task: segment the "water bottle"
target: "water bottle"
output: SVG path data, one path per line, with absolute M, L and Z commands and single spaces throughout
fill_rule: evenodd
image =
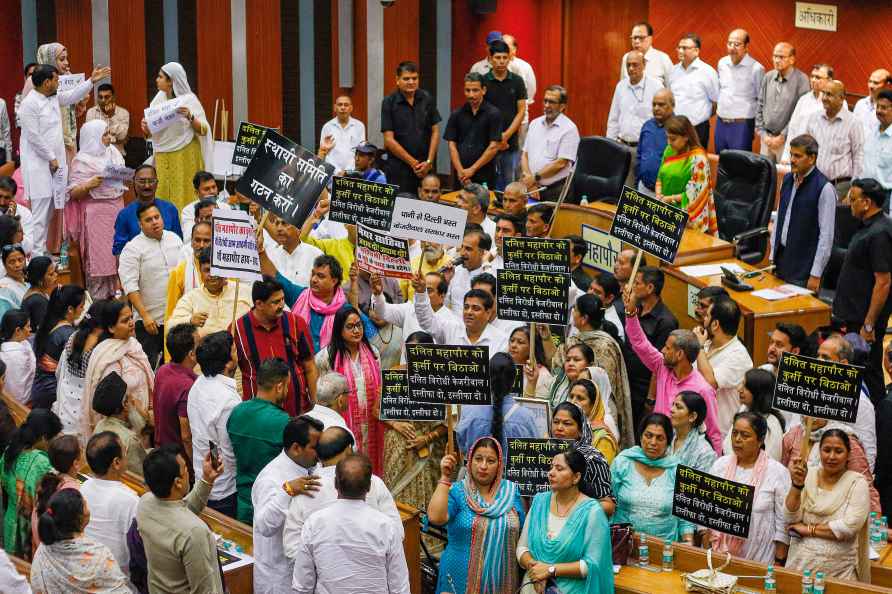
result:
M 664 543 L 663 547 L 662 558 L 662 571 L 666 572 L 670 572 L 673 570 L 674 562 L 674 554 L 672 545 L 671 541 L 667 539 Z
M 888 521 L 887 516 L 883 515 L 880 520 L 881 530 L 881 540 L 884 545 L 888 544 Z
M 883 547 L 881 521 L 875 518 L 871 520 L 870 531 L 870 544 L 874 551 L 877 551 Z
M 69 265 L 69 257 L 68 252 L 69 246 L 68 241 L 64 241 L 60 247 L 60 252 L 58 264 L 58 268 L 62 270 L 67 270 Z
M 582 195 L 580 202 L 580 206 L 587 206 L 589 202 L 588 203 L 588 199 L 587 195 Z
M 643 532 L 639 534 L 639 565 L 642 567 L 647 567 L 649 564 L 649 548 L 647 542 L 647 535 Z
M 801 583 L 803 588 L 801 590 L 802 594 L 813 594 L 813 583 L 810 570 L 807 569 L 803 570 L 803 575 Z
M 813 594 L 824 594 L 825 590 L 824 573 L 821 571 L 817 571 L 815 575 L 814 585 L 813 590 Z
M 776 581 L 775 581 L 773 564 L 769 564 L 767 567 L 766 574 L 764 581 L 764 591 L 767 593 L 772 593 L 776 592 Z

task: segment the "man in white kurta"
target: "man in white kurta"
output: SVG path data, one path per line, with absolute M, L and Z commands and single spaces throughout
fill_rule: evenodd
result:
M 30 200 L 34 219 L 33 227 L 34 255 L 45 255 L 47 251 L 47 230 L 53 209 L 64 208 L 68 173 L 60 107 L 76 103 L 88 95 L 95 82 L 110 75 L 110 68 L 95 69 L 92 76 L 68 91 L 57 94 L 59 79 L 56 67 L 49 65 L 38 65 L 32 75 L 33 90 L 23 100 L 17 115 L 22 129 L 20 149 L 22 174 L 26 193 Z
M 339 499 L 308 517 L 303 527 L 295 560 L 292 587 L 297 594 L 410 594 L 409 575 L 400 531 L 393 518 L 375 509 L 365 500 L 372 486 L 371 464 L 367 457 L 353 454 L 339 461 L 335 468 L 335 484 Z

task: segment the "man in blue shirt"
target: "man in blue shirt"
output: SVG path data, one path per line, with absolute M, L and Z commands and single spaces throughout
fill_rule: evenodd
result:
M 379 148 L 368 142 L 362 142 L 355 148 L 355 173 L 360 174 L 363 180 L 381 183 L 387 183 L 385 174 L 380 170 L 371 166 L 375 163 Z M 352 175 L 352 172 L 347 175 Z
M 666 133 L 663 127 L 665 121 L 674 114 L 675 101 L 672 92 L 667 89 L 661 89 L 654 95 L 652 103 L 653 118 L 645 122 L 641 128 L 636 155 L 638 191 L 649 190 L 653 192 L 667 141 Z
M 157 188 L 157 173 L 154 166 L 145 164 L 136 169 L 133 180 L 134 192 L 137 199 L 119 212 L 115 222 L 115 230 L 112 253 L 116 256 L 120 254 L 126 244 L 141 232 L 137 215 L 137 210 L 140 205 L 154 202 L 161 214 L 164 222 L 164 229 L 176 233 L 182 240 L 183 236 L 178 209 L 174 204 L 156 197 L 155 193 Z

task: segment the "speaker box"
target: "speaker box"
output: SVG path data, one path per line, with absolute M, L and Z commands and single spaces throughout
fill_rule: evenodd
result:
M 470 7 L 473 13 L 478 15 L 489 14 L 496 12 L 498 4 L 498 0 L 469 0 Z

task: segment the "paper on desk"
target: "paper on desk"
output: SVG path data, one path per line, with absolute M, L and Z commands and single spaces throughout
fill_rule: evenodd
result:
M 811 291 L 802 287 L 790 284 L 785 284 L 777 287 L 758 290 L 753 292 L 752 295 L 758 297 L 771 301 L 779 300 L 804 295 L 812 295 Z
M 680 268 L 681 272 L 689 276 L 698 277 L 721 275 L 723 267 L 736 274 L 742 274 L 747 272 L 737 264 L 732 262 L 684 266 Z
M 869 545 L 869 558 L 871 561 L 879 559 L 880 557 L 879 553 L 873 549 L 873 547 Z

